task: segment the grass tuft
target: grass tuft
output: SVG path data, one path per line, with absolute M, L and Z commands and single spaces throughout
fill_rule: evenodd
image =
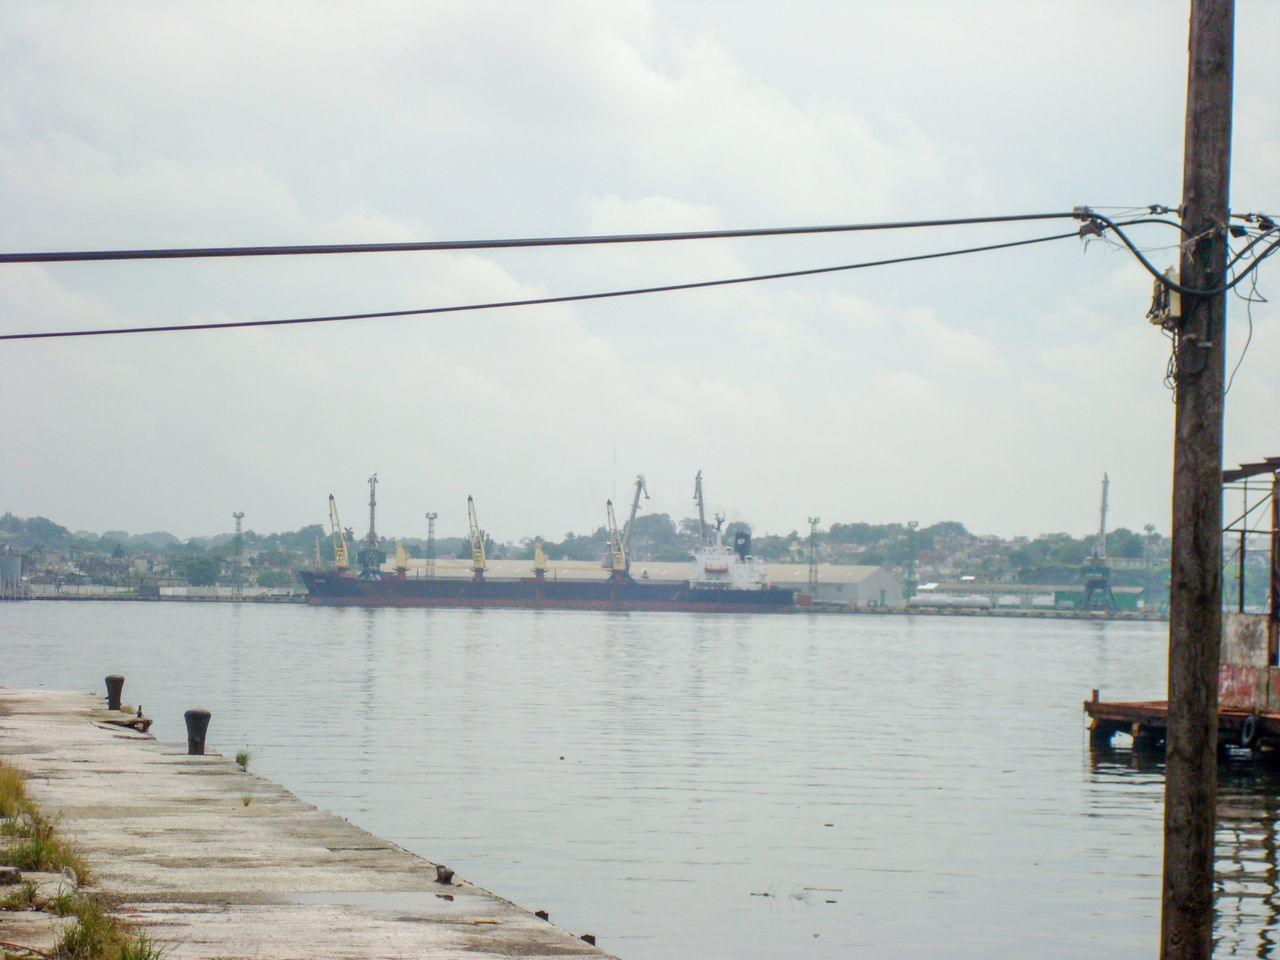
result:
M 46 909 L 60 916 L 74 918 L 65 928 L 55 952 L 49 956 L 65 960 L 161 960 L 165 950 L 144 933 L 135 931 L 126 924 L 110 915 L 97 899 L 65 887 L 46 902 L 41 903 L 36 882 L 26 880 L 0 899 L 0 910 Z M 64 872 L 80 884 L 87 882 L 90 873 L 83 859 L 73 847 L 57 835 L 56 820 L 42 813 L 27 797 L 24 777 L 19 770 L 0 761 L 0 815 L 5 821 L 0 830 L 0 860 L 21 869 Z M 0 956 L 11 957 L 6 947 Z
M 235 761 L 242 771 L 246 771 L 248 763 L 251 757 L 251 752 L 246 748 L 238 750 L 235 756 Z
M 74 889 L 60 887 L 58 892 L 48 901 L 47 908 L 57 916 L 69 916 L 75 913 L 80 896 Z
M 20 883 L 0 899 L 0 910 L 15 911 L 23 911 L 36 909 L 38 902 L 36 881 L 27 880 Z
M 25 789 L 25 779 L 19 770 L 0 761 L 0 817 L 7 818 L 16 817 L 28 810 L 30 806 Z
M 69 960 L 98 960 L 109 956 L 118 939 L 118 926 L 106 913 L 97 901 L 81 896 L 76 902 L 73 914 L 75 921 L 65 928 L 58 949 L 58 955 Z
M 74 917 L 74 921 L 66 927 L 54 955 L 62 960 L 160 960 L 165 950 L 143 932 L 136 932 L 106 912 L 100 903 L 91 897 L 72 895 L 69 912 L 62 915 Z
M 78 853 L 57 835 L 55 820 L 42 813 L 27 797 L 22 772 L 0 762 L 0 812 L 6 819 L 0 834 L 0 859 L 20 869 L 68 873 L 77 883 L 84 883 L 90 878 L 86 863 Z

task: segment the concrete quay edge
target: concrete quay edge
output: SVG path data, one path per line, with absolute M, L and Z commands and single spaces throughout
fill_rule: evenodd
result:
M 58 691 L 0 690 L 0 757 L 27 773 L 29 795 L 44 811 L 59 818 L 59 830 L 87 859 L 93 877 L 85 891 L 99 893 L 116 913 L 161 945 L 167 958 L 257 958 L 263 960 L 334 957 L 358 959 L 611 957 L 605 952 L 504 899 L 456 877 L 448 885 L 437 882 L 436 865 L 298 799 L 282 786 L 240 769 L 233 761 L 215 754 L 188 757 L 185 743 L 171 743 L 102 722 L 110 717 L 100 696 Z M 0 912 L 0 941 L 49 950 L 63 922 L 46 914 Z

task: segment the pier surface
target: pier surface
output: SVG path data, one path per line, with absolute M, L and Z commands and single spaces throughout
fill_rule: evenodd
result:
M 59 829 L 87 859 L 93 878 L 86 891 L 101 894 L 116 914 L 145 931 L 172 958 L 283 958 L 608 957 L 604 952 L 503 899 L 456 877 L 449 885 L 437 882 L 436 865 L 299 800 L 286 790 L 217 755 L 188 756 L 186 743 L 165 743 L 126 728 L 108 726 L 103 698 L 80 693 L 0 690 L 0 757 L 27 773 L 29 795 L 46 812 L 59 818 Z M 61 921 L 47 915 L 0 912 L 0 941 L 50 949 Z

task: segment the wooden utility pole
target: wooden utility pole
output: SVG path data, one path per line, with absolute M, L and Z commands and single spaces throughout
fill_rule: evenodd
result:
M 1225 358 L 1226 256 L 1232 101 L 1234 0 L 1191 0 L 1182 222 L 1185 230 L 1180 282 L 1186 289 L 1206 291 L 1206 295 L 1183 294 L 1176 350 L 1176 416 L 1174 462 L 1167 750 L 1161 960 L 1209 960 L 1212 952 L 1213 870 L 1217 766 L 1217 678 L 1221 640 L 1222 578 L 1222 519 L 1221 488 Z

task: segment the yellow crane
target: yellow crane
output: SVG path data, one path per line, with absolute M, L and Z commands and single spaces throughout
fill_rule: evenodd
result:
M 627 568 L 627 561 L 622 536 L 617 526 L 612 501 L 611 499 L 606 501 L 609 538 L 613 577 L 619 579 L 626 575 Z
M 472 569 L 476 581 L 482 581 L 487 566 L 484 545 L 484 533 L 479 526 L 473 498 L 469 494 L 467 500 L 470 541 L 472 556 Z
M 340 521 L 334 496 L 330 493 L 329 500 L 329 508 L 335 563 L 335 568 L 339 571 L 346 571 L 349 565 L 347 544 Z

